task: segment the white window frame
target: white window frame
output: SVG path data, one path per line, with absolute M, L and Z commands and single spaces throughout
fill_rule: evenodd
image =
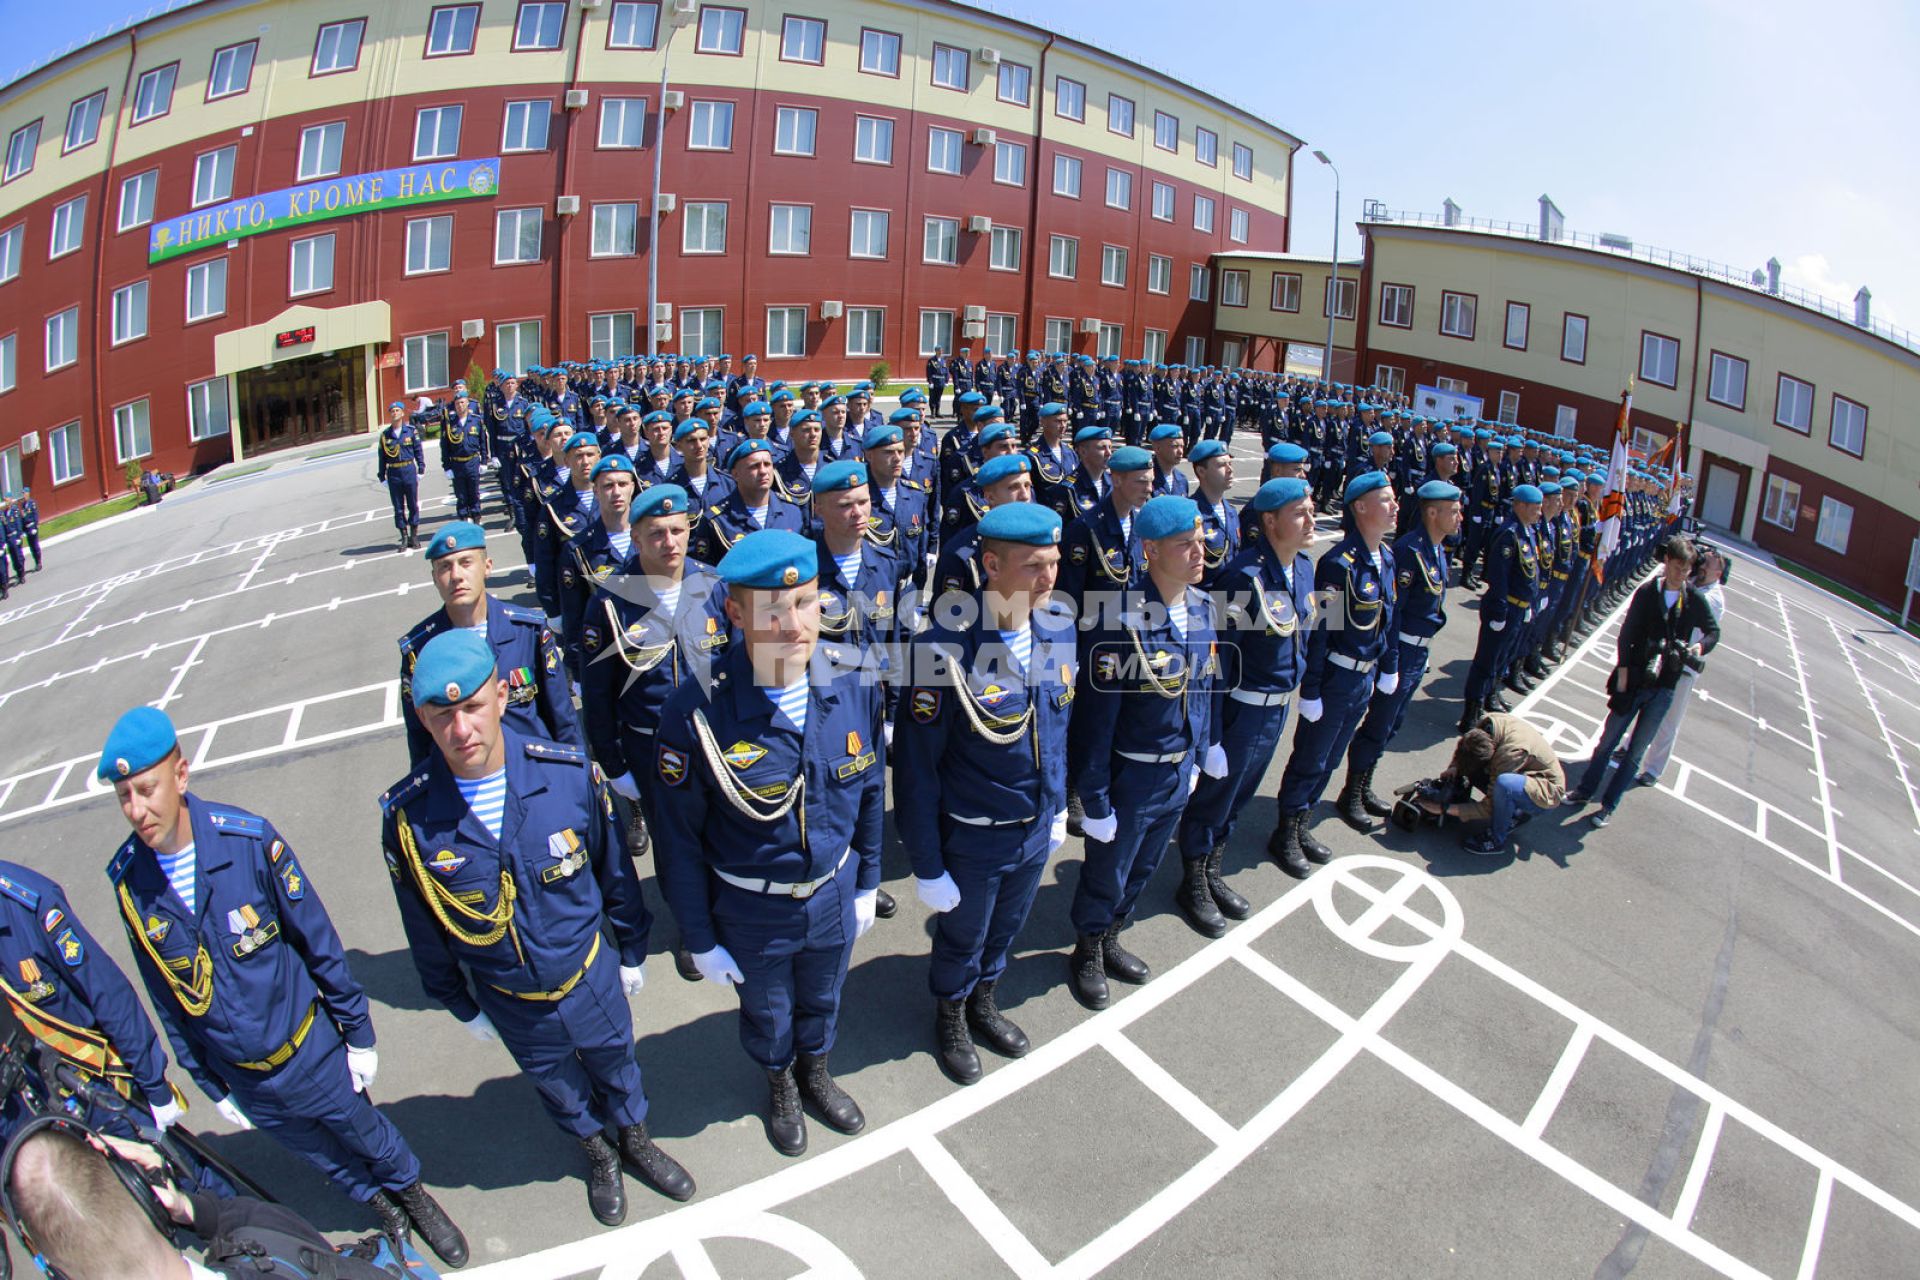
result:
M 795 257 L 809 256 L 811 252 L 811 223 L 814 206 L 803 204 L 775 202 L 769 205 L 768 255 L 772 256 Z
M 1218 133 L 1204 128 L 1196 128 L 1195 139 L 1195 158 L 1198 164 L 1211 168 L 1216 168 L 1218 163 Z
M 418 394 L 450 386 L 448 330 L 407 336 L 403 341 L 403 389 L 408 394 Z M 435 377 L 436 344 L 438 369 Z
M 992 271 L 1019 271 L 1024 269 L 1024 230 L 1016 227 L 995 225 L 989 235 L 989 256 L 988 269 Z
M 936 352 L 951 353 L 954 349 L 955 314 L 952 310 L 922 309 L 919 314 L 919 355 L 924 358 L 933 356 Z
M 1107 107 L 1107 132 L 1130 139 L 1134 137 L 1136 124 L 1137 104 L 1131 99 L 1110 92 Z
M 845 354 L 850 358 L 879 359 L 884 353 L 885 329 L 885 307 L 851 306 L 845 309 Z
M 1403 367 L 1380 364 L 1376 366 L 1374 383 L 1390 394 L 1403 394 L 1405 386 L 1405 371 Z
M 1198 233 L 1213 234 L 1216 224 L 1216 202 L 1212 197 L 1195 193 L 1193 208 L 1193 229 Z
M 721 6 L 703 5 L 699 9 L 696 49 L 698 53 L 725 56 L 741 56 L 743 52 L 746 15 L 744 9 Z M 715 20 L 710 28 L 709 17 Z
M 1130 210 L 1132 205 L 1133 174 L 1125 170 L 1109 167 L 1106 174 L 1106 185 L 1105 202 L 1108 207 L 1121 210 Z
M 1353 320 L 1357 312 L 1358 281 L 1356 277 L 1330 275 L 1323 290 L 1323 319 L 1330 313 L 1335 320 Z
M 1167 331 L 1148 328 L 1143 333 L 1142 358 L 1147 364 L 1160 365 L 1165 363 L 1168 335 Z
M 633 257 L 637 255 L 638 235 L 638 203 L 631 201 L 613 201 L 591 205 L 591 236 L 589 258 Z
M 1128 247 L 1108 244 L 1102 244 L 1100 283 L 1104 286 L 1126 288 L 1130 261 Z
M 564 45 L 567 5 L 563 0 L 524 0 L 517 9 L 512 47 L 513 51 L 556 51 Z M 552 19 L 550 29 L 548 19 Z
M 1070 318 L 1048 317 L 1044 321 L 1045 348 L 1048 352 L 1067 351 L 1072 346 L 1073 334 L 1073 322 Z
M 237 149 L 235 144 L 201 153 L 195 157 L 191 207 L 198 208 L 232 199 L 235 164 Z
M 0 284 L 4 284 L 19 276 L 22 264 L 25 226 L 24 221 L 0 231 Z
M 18 363 L 18 332 L 0 335 L 0 395 L 15 390 L 17 385 Z
M 154 195 L 157 189 L 158 169 L 153 169 L 129 176 L 121 182 L 116 232 L 124 232 L 150 223 L 153 219 Z
M 1303 288 L 1303 274 L 1298 272 L 1276 272 L 1270 285 L 1269 310 L 1277 313 L 1298 314 L 1301 308 Z M 1292 305 L 1285 305 L 1290 296 Z
M 1436 389 L 1444 393 L 1462 395 L 1469 394 L 1469 384 L 1467 379 L 1444 376 L 1438 376 L 1435 381 Z
M 1018 349 L 1018 317 L 1010 313 L 989 313 L 985 323 L 986 343 L 995 351 L 1013 351 Z
M 1791 533 L 1796 531 L 1801 495 L 1801 484 L 1777 473 L 1769 473 L 1763 493 L 1763 505 L 1760 518 L 1767 523 Z
M 322 24 L 317 30 L 309 77 L 314 77 L 349 72 L 357 69 L 363 44 L 366 24 L 363 18 Z M 342 54 L 351 36 L 351 58 L 342 59 Z M 329 36 L 334 37 L 329 48 Z
M 45 318 L 44 372 L 51 373 L 78 363 L 79 309 L 77 305 Z
M 150 456 L 152 449 L 150 405 L 148 399 L 142 398 L 113 408 L 113 420 L 117 463 L 122 464 Z
M 405 256 L 404 275 L 413 276 L 444 273 L 451 270 L 453 219 L 451 213 L 409 219 L 406 223 L 404 251 Z
M 210 64 L 204 100 L 210 102 L 244 94 L 248 91 L 258 47 L 258 40 L 251 40 L 214 50 Z M 244 52 L 245 58 L 244 68 L 240 68 L 239 59 Z M 237 76 L 239 84 L 232 83 Z M 223 59 L 227 62 L 223 71 Z
M 859 69 L 862 73 L 897 78 L 900 73 L 902 37 L 897 33 L 863 27 L 860 46 Z
M 52 429 L 48 434 L 47 446 L 52 483 L 56 486 L 81 478 L 85 473 L 84 445 L 80 421 L 75 420 Z
M 958 175 L 961 171 L 964 134 L 960 131 L 934 126 L 929 128 L 927 169 L 928 173 Z M 936 163 L 940 160 L 947 160 L 946 164 Z
M 683 219 L 681 252 L 683 256 L 721 256 L 727 252 L 729 205 L 723 201 L 692 201 L 683 205 Z M 709 247 L 717 223 L 719 247 Z
M 1085 122 L 1086 88 L 1084 83 L 1065 76 L 1056 76 L 1054 91 L 1055 115 L 1078 123 Z
M 67 124 L 63 139 L 63 154 L 70 154 L 97 141 L 104 113 L 106 90 L 102 90 L 75 101 L 70 105 Z
M 1715 351 L 1710 356 L 1710 374 L 1707 400 L 1742 413 L 1746 409 L 1749 362 L 1741 358 Z M 1737 382 L 1734 376 L 1737 370 Z
M 1178 117 L 1170 113 L 1156 109 L 1154 113 L 1154 142 L 1156 147 L 1174 154 L 1178 154 L 1179 136 L 1180 129 Z
M 813 108 L 789 106 L 776 107 L 774 139 L 774 154 L 782 156 L 813 157 L 817 154 L 818 110 Z
M 1057 152 L 1054 157 L 1052 188 L 1053 195 L 1077 200 L 1081 197 L 1083 164 L 1080 158 Z
M 1415 286 L 1391 283 L 1382 283 L 1378 322 L 1383 326 L 1404 329 L 1412 329 L 1414 318 Z
M 1174 221 L 1177 215 L 1177 188 L 1172 184 L 1155 181 L 1152 185 L 1150 216 L 1155 220 L 1170 223 Z
M 1836 393 L 1832 396 L 1830 415 L 1829 446 L 1854 457 L 1864 457 L 1866 435 L 1868 427 L 1869 411 L 1866 405 Z M 1853 438 L 1853 423 L 1856 416 L 1850 411 L 1857 410 L 1857 426 L 1858 448 L 1849 448 L 1842 440 L 1842 404 L 1849 408 L 1847 438 Z
M 996 94 L 998 101 L 1024 108 L 1031 107 L 1032 69 L 1025 64 L 1003 61 L 999 66 L 996 79 Z
M 1122 354 L 1124 345 L 1124 326 L 1118 323 L 1102 321 L 1099 325 L 1096 340 L 1096 353 L 1103 360 L 1111 357 L 1116 358 Z
M 1210 302 L 1212 294 L 1212 276 L 1210 268 L 1204 263 L 1192 263 L 1189 272 L 1189 301 Z
M 690 103 L 687 149 L 694 151 L 728 151 L 732 149 L 735 104 L 729 100 L 698 100 Z
M 1853 506 L 1830 495 L 1822 496 L 1819 516 L 1814 539 L 1817 545 L 1841 555 L 1846 555 L 1850 540 L 1851 524 L 1855 514 Z
M 596 150 L 638 150 L 645 146 L 645 128 L 648 100 L 644 97 L 601 97 Z
M 931 85 L 964 93 L 971 90 L 971 54 L 967 49 L 936 42 L 933 47 L 930 63 Z
M 111 324 L 110 345 L 117 346 L 146 337 L 148 333 L 148 301 L 150 290 L 148 281 L 140 280 L 122 286 L 114 290 L 111 296 Z
M 191 265 L 185 272 L 185 323 L 190 324 L 225 315 L 227 309 L 228 259 L 222 256 Z
M 415 163 L 453 158 L 458 155 L 464 112 L 462 104 L 442 104 L 417 109 L 413 149 L 413 159 Z M 450 138 L 448 126 L 451 121 Z
M 1510 390 L 1502 390 L 1499 394 L 1497 412 L 1497 421 L 1509 425 L 1517 425 L 1520 407 L 1520 396 L 1518 392 Z
M 824 20 L 798 15 L 786 15 L 783 19 L 779 61 L 819 66 L 824 64 L 827 24 Z
M 1250 214 L 1248 210 L 1230 206 L 1229 211 L 1229 242 L 1237 244 L 1246 244 L 1250 237 Z
M 1232 144 L 1232 172 L 1235 177 L 1244 180 L 1251 181 L 1253 176 L 1253 153 L 1251 148 L 1245 144 L 1236 142 Z
M 544 336 L 542 320 L 528 319 L 496 323 L 494 327 L 495 345 L 495 362 L 511 376 L 523 376 L 528 366 L 541 363 Z M 531 351 L 527 340 L 531 336 Z
M 297 238 L 289 242 L 289 285 L 288 296 L 292 298 L 331 291 L 335 284 L 337 238 L 335 233 L 330 232 L 317 235 Z M 324 283 L 319 277 L 324 262 Z
M 855 122 L 854 159 L 856 163 L 892 166 L 893 161 L 896 121 L 890 117 L 858 115 Z
M 1803 435 L 1811 436 L 1816 389 L 1814 384 L 1781 371 L 1776 377 L 1776 406 L 1773 419 L 1775 424 Z M 1788 388 L 1788 383 L 1795 389 L 1794 406 L 1787 406 L 1784 395 Z M 1792 410 L 1795 406 L 1800 410 L 1796 415 Z
M 1563 328 L 1561 350 L 1561 361 L 1584 365 L 1586 361 L 1589 321 L 1587 316 L 1579 313 L 1563 312 Z M 1577 346 L 1577 355 L 1568 353 Z
M 1556 436 L 1567 439 L 1575 438 L 1577 427 L 1577 407 L 1557 404 L 1556 408 L 1554 432 Z
M 1439 332 L 1443 335 L 1470 341 L 1476 340 L 1477 328 L 1477 299 L 1474 295 L 1453 291 L 1442 291 Z
M 1507 349 L 1522 351 L 1528 350 L 1530 343 L 1530 304 L 1510 300 L 1505 303 L 1505 315 L 1503 331 L 1503 346 Z M 1515 339 L 1516 315 L 1518 319 L 1518 340 Z
M 995 144 L 995 159 L 993 180 L 998 184 L 1023 187 L 1026 181 L 1027 144 L 1006 140 L 997 140 Z
M 430 14 L 427 39 L 423 57 L 430 58 L 467 55 L 474 52 L 481 6 L 476 4 L 438 6 Z
M 1197 366 L 1206 364 L 1206 338 L 1196 335 L 1190 335 L 1186 338 L 1184 349 L 1185 358 L 1184 363 L 1190 366 Z
M 305 127 L 301 132 L 296 167 L 296 181 L 305 182 L 338 175 L 343 168 L 345 121 L 334 121 Z
M 1242 269 L 1223 269 L 1220 274 L 1220 305 L 1243 308 L 1249 305 L 1250 285 L 1250 271 Z
M 1670 389 L 1677 389 L 1680 346 L 1679 340 L 1655 332 L 1642 330 L 1639 365 L 1639 377 L 1644 381 Z M 1663 366 L 1669 366 L 1667 378 L 1663 380 L 1657 375 Z M 1649 360 L 1651 356 L 1654 372 L 1649 373 Z
M 890 211 L 885 209 L 855 208 L 849 210 L 849 257 L 864 260 L 883 260 L 888 256 L 890 245 Z
M 958 219 L 933 215 L 924 218 L 923 229 L 923 264 L 956 266 L 958 262 L 958 240 L 960 223 Z
M 51 261 L 77 251 L 83 246 L 88 196 L 84 193 L 58 205 L 54 208 L 50 224 L 48 260 Z
M 170 114 L 172 97 L 177 83 L 178 63 L 148 70 L 137 81 L 133 107 L 130 117 L 130 124 L 138 125 Z
M 1172 257 L 1154 254 L 1148 257 L 1147 290 L 1151 294 L 1170 295 L 1172 274 Z
M 495 266 L 524 265 L 540 262 L 544 251 L 544 209 L 538 206 L 496 210 L 494 261 Z M 523 252 L 526 229 L 529 224 L 536 228 L 534 250 L 530 257 Z M 503 257 L 501 252 L 503 237 L 510 227 L 512 231 L 514 256 Z
M 37 119 L 13 130 L 8 136 L 4 168 L 0 170 L 0 182 L 11 182 L 30 173 L 34 167 L 44 120 Z
M 1077 278 L 1077 266 L 1079 238 L 1055 233 L 1050 236 L 1049 245 L 1048 274 L 1051 278 L 1072 280 Z
M 553 103 L 548 99 L 509 100 L 504 107 L 501 148 L 503 154 L 544 152 L 548 149 Z M 538 145 L 531 145 L 534 123 L 538 120 Z M 520 137 L 517 143 L 514 139 L 516 123 Z
M 766 354 L 769 359 L 801 359 L 807 355 L 808 308 L 804 306 L 769 306 L 766 310 Z
M 631 356 L 636 352 L 637 312 L 629 311 L 589 313 L 589 358 L 597 360 L 609 360 Z

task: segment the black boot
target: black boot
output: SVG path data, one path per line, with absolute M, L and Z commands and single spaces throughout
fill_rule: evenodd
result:
M 881 919 L 892 919 L 897 911 L 897 903 L 890 893 L 883 888 L 876 890 L 876 918 Z
M 628 848 L 631 856 L 637 859 L 646 856 L 650 848 L 650 835 L 639 806 L 635 803 L 632 807 L 632 815 L 627 827 Z
M 1246 919 L 1251 913 L 1251 904 L 1228 885 L 1220 875 L 1225 845 L 1216 845 L 1205 860 L 1208 888 L 1221 913 L 1228 918 L 1235 920 Z
M 677 973 L 684 981 L 697 982 L 702 980 L 702 976 L 694 960 L 691 952 L 684 947 L 677 947 L 674 951 L 674 960 Z
M 1196 931 L 1209 938 L 1219 938 L 1225 934 L 1228 927 L 1213 898 L 1207 875 L 1205 859 L 1195 859 L 1182 861 L 1182 883 L 1176 891 L 1176 904 Z
M 1269 853 L 1286 873 L 1298 879 L 1305 879 L 1312 873 L 1312 867 L 1306 860 L 1300 848 L 1298 837 L 1299 824 L 1303 814 L 1299 812 L 1285 812 L 1280 815 L 1278 824 L 1269 839 L 1267 848 Z
M 392 1193 L 421 1237 L 438 1257 L 450 1267 L 458 1268 L 465 1265 L 469 1257 L 469 1246 L 463 1234 L 433 1197 L 417 1182 Z
M 1507 712 L 1512 711 L 1512 705 L 1507 699 L 1504 693 L 1497 685 L 1490 690 L 1484 705 L 1486 711 Z
M 652 1140 L 643 1122 L 619 1127 L 619 1153 L 641 1181 L 664 1196 L 677 1201 L 687 1201 L 696 1193 L 695 1181 L 684 1167 L 664 1152 Z
M 966 999 L 966 1021 L 971 1030 L 990 1048 L 1005 1057 L 1018 1058 L 1029 1052 L 1031 1045 L 1028 1036 L 998 1009 L 995 997 L 995 981 L 979 981 Z
M 962 1085 L 970 1085 L 982 1078 L 983 1070 L 967 1026 L 965 1001 L 936 999 L 935 1039 L 940 1065 L 949 1078 Z
M 1142 985 L 1150 979 L 1151 971 L 1147 963 L 1123 948 L 1118 941 L 1118 937 L 1127 922 L 1123 920 L 1116 920 L 1108 927 L 1103 940 L 1102 959 L 1106 974 L 1110 977 L 1134 985 Z
M 1351 828 L 1362 834 L 1372 834 L 1376 824 L 1362 802 L 1360 778 L 1350 766 L 1341 790 L 1336 799 L 1336 813 Z
M 1309 862 L 1322 865 L 1331 861 L 1334 855 L 1332 850 L 1314 837 L 1310 829 L 1310 811 L 1302 811 L 1297 820 L 1297 837 L 1300 849 L 1303 855 Z
M 1522 668 L 1526 675 L 1533 677 L 1535 680 L 1544 679 L 1548 673 L 1539 650 L 1529 655 Z
M 799 1156 L 807 1149 L 807 1131 L 793 1068 L 767 1070 L 770 1089 L 770 1105 L 766 1128 L 770 1142 L 782 1155 Z
M 1361 804 L 1368 814 L 1377 818 L 1385 818 L 1391 814 L 1393 807 L 1372 791 L 1371 784 L 1377 766 L 1370 766 L 1359 775 L 1357 783 Z
M 856 1134 L 866 1126 L 866 1120 L 859 1106 L 830 1076 L 826 1056 L 802 1053 L 797 1056 L 795 1073 L 802 1097 L 812 1104 L 831 1127 L 844 1134 Z
M 1071 990 L 1076 999 L 1088 1009 L 1099 1010 L 1107 1008 L 1110 1002 L 1110 992 L 1106 981 L 1103 961 L 1104 933 L 1079 935 L 1075 948 L 1069 960 Z
M 1534 687 L 1533 681 L 1529 679 L 1521 669 L 1517 668 L 1502 681 L 1506 689 L 1520 695 L 1524 695 Z
M 1485 713 L 1486 709 L 1486 704 L 1478 700 L 1468 700 L 1464 706 L 1461 718 L 1457 726 L 1457 733 L 1464 734 L 1473 729 Z
M 1076 837 L 1083 837 L 1084 808 L 1076 789 L 1069 787 L 1067 793 L 1068 833 Z
M 405 1210 L 391 1192 L 381 1189 L 376 1191 L 367 1204 L 380 1218 L 382 1233 L 397 1243 L 403 1243 L 411 1239 L 412 1229 L 411 1221 Z
M 619 1155 L 601 1134 L 579 1140 L 589 1162 L 587 1182 L 590 1209 L 596 1219 L 605 1226 L 618 1226 L 626 1217 L 627 1203 L 621 1171 Z

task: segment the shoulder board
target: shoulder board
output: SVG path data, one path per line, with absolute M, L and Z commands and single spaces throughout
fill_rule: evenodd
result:
M 914 491 L 922 491 L 926 487 L 920 482 L 904 476 L 903 476 L 898 479 L 897 483 L 901 486 Z
M 586 762 L 587 756 L 577 748 L 539 739 L 529 739 L 524 742 L 525 755 L 535 759 L 580 765 Z
M 379 802 L 384 811 L 390 811 L 396 807 L 409 801 L 417 796 L 424 790 L 430 775 L 423 769 L 397 783 L 381 795 Z
M 508 621 L 524 625 L 545 626 L 545 615 L 538 610 L 520 605 L 507 603 L 497 600 L 489 600 L 489 610 L 497 609 Z
M 208 822 L 224 833 L 257 837 L 264 836 L 265 828 L 264 819 L 237 809 L 208 804 Z
M 436 614 L 424 620 L 399 640 L 399 647 L 404 652 L 410 652 L 422 647 L 436 632 L 438 619 L 441 615 Z
M 41 896 L 34 890 L 16 882 L 11 878 L 0 874 L 0 892 L 16 900 L 30 910 L 37 909 Z
M 130 836 L 120 847 L 108 865 L 107 876 L 111 882 L 118 883 L 130 864 L 135 852 L 135 838 Z
M 1354 556 L 1351 548 L 1340 552 L 1336 560 L 1341 563 L 1350 565 L 1354 563 Z

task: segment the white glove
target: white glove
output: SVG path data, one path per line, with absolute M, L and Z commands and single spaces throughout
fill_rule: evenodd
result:
M 694 954 L 693 958 L 696 967 L 705 980 L 720 984 L 737 984 L 744 981 L 744 976 L 726 947 L 716 945 L 712 950 Z
M 499 1039 L 498 1033 L 487 1014 L 478 1010 L 473 1018 L 462 1023 L 474 1039 L 482 1043 Z
M 614 792 L 630 802 L 637 803 L 639 798 L 637 784 L 632 773 L 629 771 L 615 777 L 607 778 L 608 785 Z
M 1299 703 L 1298 708 L 1301 719 L 1311 722 L 1319 721 L 1323 713 L 1323 703 L 1319 698 L 1309 699 L 1302 698 Z
M 251 1130 L 256 1128 L 229 1095 L 216 1102 L 216 1109 L 220 1115 L 236 1128 L 242 1130 Z
M 1493 632 L 1497 633 L 1503 631 L 1506 624 L 1505 620 L 1490 622 L 1489 629 Z
M 1063 809 L 1055 815 L 1050 825 L 1049 838 L 1049 853 L 1053 852 L 1063 845 L 1068 835 L 1067 821 L 1068 817 L 1067 811 Z
M 163 1133 L 172 1125 L 181 1120 L 185 1114 L 185 1108 L 170 1097 L 169 1100 L 151 1108 L 152 1117 L 156 1129 Z
M 1382 673 L 1378 678 L 1376 684 L 1377 689 L 1380 693 L 1390 695 L 1394 694 L 1399 686 L 1399 673 Z
M 1196 768 L 1189 774 L 1188 791 L 1189 797 L 1195 792 L 1202 773 L 1202 769 Z
M 558 616 L 548 615 L 546 618 L 546 624 L 549 631 L 558 636 L 563 634 L 562 620 Z
M 1112 841 L 1116 838 L 1118 828 L 1117 815 L 1111 814 L 1103 818 L 1084 817 L 1082 823 L 1083 833 L 1086 839 L 1103 843 Z
M 1529 605 L 1521 621 L 1526 622 L 1530 622 L 1534 615 L 1534 608 Z
M 495 457 L 490 460 L 491 469 L 497 472 L 501 470 L 503 466 L 503 460 L 499 457 Z
M 375 1049 L 348 1046 L 346 1052 L 347 1064 L 355 1092 L 364 1092 L 376 1077 L 378 1068 L 378 1056 Z
M 582 689 L 580 683 L 576 681 L 571 681 L 569 685 L 570 696 L 576 701 L 582 700 Z
M 630 996 L 639 994 L 644 987 L 644 965 L 627 966 L 623 964 L 620 968 L 620 980 L 623 994 Z
M 856 939 L 864 935 L 874 924 L 877 918 L 877 888 L 875 889 L 856 893 L 854 900 L 856 923 Z
M 949 911 L 959 904 L 961 897 L 960 891 L 949 873 L 943 872 L 936 878 L 916 878 L 916 889 L 919 899 L 934 912 L 941 913 Z
M 1229 772 L 1229 764 L 1223 745 L 1216 744 L 1208 748 L 1201 769 L 1207 776 L 1218 779 L 1225 778 Z

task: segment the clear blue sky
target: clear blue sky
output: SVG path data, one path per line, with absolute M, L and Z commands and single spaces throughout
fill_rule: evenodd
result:
M 1449 195 L 1474 216 L 1530 222 L 1542 192 L 1552 195 L 1573 230 L 1613 233 L 1750 270 L 1777 256 L 1789 281 L 1848 302 L 1862 283 L 1872 288 L 1875 316 L 1920 329 L 1920 258 L 1904 225 L 1920 207 L 1920 170 L 1906 128 L 1920 113 L 1920 5 L 1910 0 L 1619 0 L 1607 5 L 1489 0 L 1263 4 L 1229 0 L 989 0 L 993 7 L 1142 60 L 1243 105 L 1308 142 L 1295 168 L 1295 250 L 1325 253 L 1331 239 L 1333 176 L 1308 153 L 1323 147 L 1342 173 L 1343 249 L 1354 245 L 1353 221 L 1366 197 L 1396 208 L 1435 211 Z M 10 39 L 0 76 L 149 7 L 124 0 L 0 0 Z

